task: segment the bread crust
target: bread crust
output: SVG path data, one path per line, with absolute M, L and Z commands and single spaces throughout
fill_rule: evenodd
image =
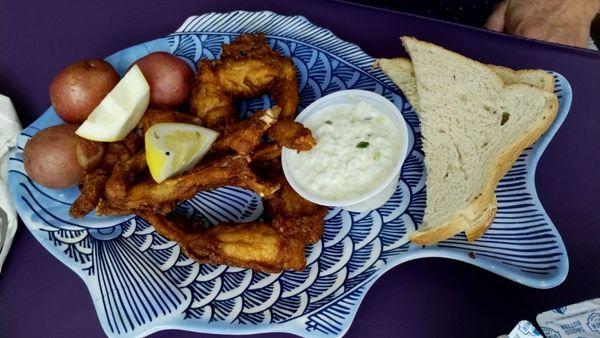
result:
M 497 202 L 495 194 L 494 195 L 493 202 L 485 209 L 483 214 L 478 221 L 474 223 L 475 226 L 471 225 L 470 227 L 465 230 L 466 237 L 470 241 L 476 240 L 482 236 L 492 224 L 496 214 L 497 208 Z
M 514 70 L 503 66 L 493 65 L 486 65 L 501 78 L 506 85 L 520 83 L 530 84 L 540 89 L 550 93 L 554 93 L 554 85 L 555 85 L 553 76 L 548 72 L 541 70 L 524 69 L 520 70 Z M 534 84 L 529 81 L 530 77 L 538 77 L 542 80 Z

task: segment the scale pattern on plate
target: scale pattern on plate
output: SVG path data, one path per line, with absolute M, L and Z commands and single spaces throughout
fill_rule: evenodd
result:
M 103 328 L 109 336 L 136 336 L 167 327 L 215 333 L 246 333 L 272 331 L 284 331 L 306 336 L 338 336 L 347 330 L 363 296 L 376 279 L 388 269 L 410 259 L 427 256 L 444 256 L 469 262 L 525 284 L 541 287 L 558 283 L 565 274 L 566 255 L 560 238 L 538 201 L 533 184 L 535 165 L 550 135 L 525 152 L 498 188 L 499 217 L 480 242 L 468 243 L 461 235 L 435 246 L 423 248 L 409 244 L 408 235 L 422 219 L 425 202 L 425 179 L 417 116 L 410 106 L 381 72 L 370 70 L 373 59 L 353 45 L 339 40 L 331 32 L 313 25 L 302 17 L 286 17 L 267 12 L 235 12 L 224 14 L 209 14 L 188 19 L 178 31 L 166 38 L 126 49 L 108 58 L 121 73 L 139 56 L 154 50 L 170 50 L 194 65 L 200 57 L 217 58 L 222 44 L 245 31 L 265 32 L 272 47 L 293 59 L 298 69 L 302 108 L 317 98 L 340 89 L 359 88 L 383 94 L 398 106 L 410 127 L 410 150 L 394 195 L 383 207 L 368 213 L 352 213 L 335 208 L 327 214 L 324 238 L 307 250 L 308 262 L 306 271 L 275 274 L 256 273 L 246 269 L 197 263 L 182 254 L 177 244 L 166 240 L 144 221 L 138 218 L 119 220 L 109 226 L 95 227 L 88 224 L 74 223 L 63 217 L 75 192 L 58 193 L 38 186 L 24 174 L 21 151 L 28 138 L 38 130 L 59 121 L 51 110 L 24 131 L 19 141 L 19 148 L 10 161 L 11 190 L 22 218 L 32 233 L 48 250 L 82 277 L 90 290 Z M 224 187 L 212 192 L 204 192 L 177 207 L 178 212 L 210 224 L 226 221 L 250 221 L 260 217 L 263 210 L 261 199 L 248 191 L 231 187 Z M 268 95 L 241 103 L 242 116 L 273 104 Z M 565 104 L 561 98 L 561 118 L 556 120 L 552 134 L 566 115 Z M 562 94 L 560 78 L 556 89 Z M 477 259 L 470 258 L 469 253 L 476 253 Z

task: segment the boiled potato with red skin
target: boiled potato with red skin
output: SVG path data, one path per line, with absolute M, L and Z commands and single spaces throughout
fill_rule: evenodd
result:
M 78 125 L 67 124 L 49 127 L 37 133 L 26 143 L 23 154 L 25 171 L 31 179 L 43 186 L 54 189 L 67 188 L 77 183 L 85 169 L 80 163 L 84 164 L 88 170 L 98 165 L 104 151 L 104 147 L 102 143 L 85 140 L 75 134 Z
M 150 86 L 150 103 L 155 105 L 176 108 L 180 106 L 186 102 L 190 96 L 193 73 L 191 69 L 186 62 L 177 57 L 165 52 L 155 52 L 139 59 L 136 63 L 144 75 Z
M 49 89 L 51 101 L 57 114 L 67 123 L 81 123 L 85 121 L 90 114 L 116 85 L 120 80 L 119 76 L 113 67 L 107 62 L 103 60 L 84 60 L 76 62 L 64 69 L 56 75 L 51 84 Z

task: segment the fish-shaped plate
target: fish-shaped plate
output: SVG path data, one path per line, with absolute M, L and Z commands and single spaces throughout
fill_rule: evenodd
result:
M 557 118 L 544 136 L 522 154 L 496 190 L 499 208 L 494 223 L 481 239 L 469 244 L 463 234 L 429 247 L 411 245 L 407 235 L 421 223 L 425 205 L 425 175 L 418 119 L 405 97 L 381 71 L 371 69 L 374 60 L 357 46 L 339 39 L 331 31 L 315 26 L 302 16 L 283 16 L 270 12 L 238 12 L 214 13 L 188 18 L 178 30 L 170 35 L 117 52 L 106 59 L 122 74 L 138 58 L 155 51 L 167 51 L 183 58 L 193 69 L 200 58 L 218 58 L 222 43 L 227 43 L 243 32 L 264 32 L 272 48 L 292 58 L 297 68 L 301 100 L 299 111 L 321 96 L 343 89 L 363 89 L 381 94 L 398 106 L 409 126 L 409 150 L 395 194 L 383 207 L 366 213 L 354 213 L 335 208 L 329 209 L 322 240 L 306 249 L 308 263 L 305 271 L 271 274 L 233 267 L 199 264 L 183 254 L 178 245 L 157 234 L 149 224 L 137 217 L 100 217 L 92 215 L 82 219 L 73 219 L 68 214 L 69 206 L 79 193 L 76 187 L 63 190 L 47 189 L 30 180 L 23 168 L 23 148 L 28 139 L 40 130 L 62 122 L 51 108 L 22 132 L 9 164 L 10 189 L 20 216 L 35 238 L 51 253 L 81 277 L 89 290 L 105 333 L 112 337 L 142 336 L 162 329 L 177 329 L 211 333 L 244 334 L 266 332 L 286 332 L 309 337 L 339 337 L 347 331 L 366 292 L 383 273 L 405 261 L 425 257 L 443 257 L 464 261 L 525 285 L 538 288 L 549 288 L 562 283 L 568 271 L 568 257 L 561 237 L 539 202 L 534 185 L 535 168 L 542 152 L 568 113 L 572 95 L 569 83 L 559 74 L 554 73 L 560 106 Z M 249 191 L 232 187 L 224 187 L 211 192 L 203 192 L 177 207 L 179 212 L 211 224 L 224 221 L 243 222 L 259 218 L 264 210 L 261 199 Z M 241 103 L 240 109 L 243 116 L 274 104 L 268 95 Z

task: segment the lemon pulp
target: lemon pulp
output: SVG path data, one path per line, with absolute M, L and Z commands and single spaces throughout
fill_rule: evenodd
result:
M 149 128 L 145 135 L 146 158 L 151 175 L 156 182 L 160 183 L 168 178 L 178 174 L 195 166 L 208 151 L 213 142 L 217 139 L 218 133 L 212 130 L 192 124 L 178 123 L 160 123 Z

